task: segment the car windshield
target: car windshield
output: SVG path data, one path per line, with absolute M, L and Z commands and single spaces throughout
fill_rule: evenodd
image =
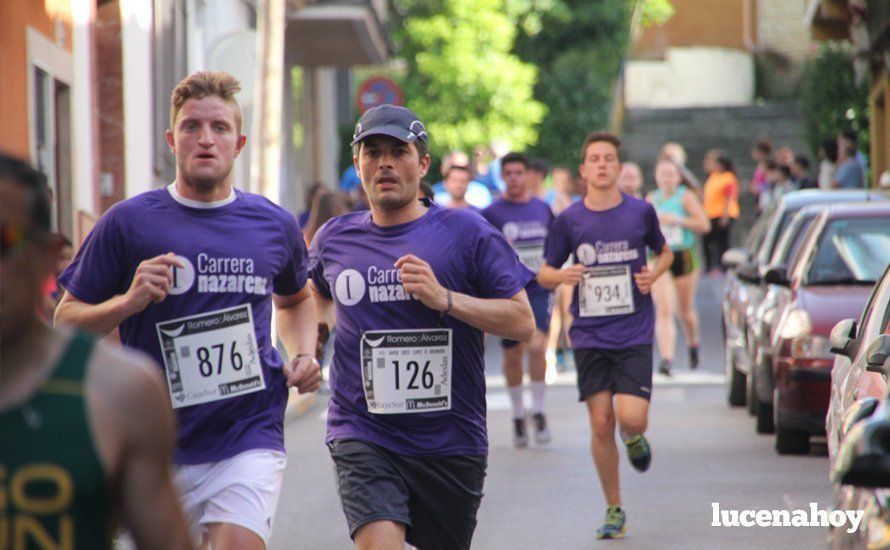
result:
M 780 212 L 781 216 L 773 216 L 770 226 L 778 221 L 777 228 L 771 232 L 768 231 L 764 234 L 758 256 L 760 263 L 768 263 L 770 259 L 773 255 L 778 244 L 784 232 L 797 210 L 786 209 Z
M 744 243 L 744 248 L 750 251 L 753 257 L 757 253 L 763 242 L 766 231 L 771 224 L 772 220 L 775 216 L 775 208 L 763 212 L 757 219 L 755 223 L 752 227 Z
M 825 227 L 819 241 L 814 259 L 809 269 L 805 284 L 812 285 L 851 284 L 873 284 L 880 277 L 890 260 L 887 253 L 890 248 L 890 218 L 855 218 L 833 220 Z
M 788 227 L 787 234 L 783 236 L 780 245 L 774 254 L 770 263 L 788 264 L 796 255 L 803 241 L 808 229 L 815 218 L 815 214 L 808 214 L 796 218 L 793 224 Z

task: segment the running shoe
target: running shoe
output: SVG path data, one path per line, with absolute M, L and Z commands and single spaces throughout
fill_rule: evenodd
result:
M 624 440 L 629 460 L 635 469 L 641 472 L 648 470 L 652 457 L 651 449 L 646 438 L 642 435 L 637 435 Z
M 614 539 L 623 538 L 625 534 L 625 524 L 626 516 L 624 511 L 618 506 L 611 506 L 607 509 L 605 523 L 596 532 L 596 539 Z
M 659 364 L 658 371 L 661 374 L 669 377 L 673 375 L 671 371 L 672 364 L 670 360 L 662 359 Z
M 514 424 L 513 437 L 514 448 L 526 448 L 529 440 L 527 431 L 526 422 L 524 418 L 513 419 Z
M 700 360 L 699 357 L 699 350 L 697 346 L 689 347 L 689 366 L 692 370 L 696 369 L 699 365 Z
M 551 434 L 547 425 L 546 416 L 542 413 L 535 413 L 533 416 L 533 420 L 535 431 L 535 440 L 538 445 L 548 444 L 551 440 Z

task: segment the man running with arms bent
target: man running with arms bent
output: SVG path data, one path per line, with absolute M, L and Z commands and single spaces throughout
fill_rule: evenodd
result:
M 651 204 L 618 191 L 617 180 L 621 169 L 619 140 L 609 133 L 592 133 L 583 143 L 580 173 L 588 185 L 585 198 L 564 210 L 555 220 L 545 247 L 545 264 L 537 278 L 543 287 L 554 288 L 560 284 L 575 285 L 571 309 L 573 320 L 570 330 L 577 368 L 580 399 L 586 403 L 593 435 L 591 449 L 608 506 L 605 524 L 596 532 L 597 538 L 621 538 L 625 531 L 625 513 L 621 506 L 618 472 L 618 452 L 615 440 L 616 421 L 632 465 L 639 471 L 648 470 L 652 452 L 643 434 L 647 427 L 649 402 L 652 386 L 652 345 L 654 326 L 653 304 L 649 294 L 652 284 L 672 264 L 673 256 L 660 230 L 657 215 Z M 647 248 L 658 256 L 651 272 L 646 265 Z M 573 252 L 577 263 L 568 268 L 558 269 Z
M 194 537 L 215 549 L 261 549 L 268 545 L 285 466 L 283 419 L 290 384 L 305 392 L 318 388 L 321 374 L 314 358 L 317 330 L 316 304 L 306 283 L 306 248 L 294 216 L 262 197 L 233 189 L 231 167 L 247 140 L 241 133 L 241 111 L 233 95 L 239 90 L 238 80 L 224 72 L 198 72 L 180 82 L 173 93 L 167 141 L 177 160 L 177 180 L 167 187 L 142 194 L 115 205 L 100 220 L 61 279 L 67 291 L 55 318 L 103 334 L 119 327 L 122 343 L 147 352 L 165 368 L 171 401 L 178 414 L 177 482 Z M 274 347 L 270 331 L 274 302 L 279 334 L 291 359 L 286 365 Z
M 310 247 L 310 275 L 321 300 L 336 307 L 337 333 L 331 370 L 327 441 L 336 469 L 339 493 L 351 536 L 359 549 L 403 549 L 405 541 L 425 550 L 470 548 L 486 470 L 487 443 L 482 331 L 525 342 L 534 332 L 533 317 L 524 289 L 534 275 L 521 264 L 506 239 L 478 215 L 462 209 L 447 209 L 416 199 L 419 182 L 429 169 L 428 135 L 415 114 L 406 108 L 385 105 L 367 111 L 356 126 L 353 158 L 370 202 L 370 212 L 358 212 L 334 218 L 321 228 Z

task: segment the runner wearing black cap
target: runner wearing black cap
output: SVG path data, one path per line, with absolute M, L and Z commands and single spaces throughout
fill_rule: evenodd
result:
M 534 278 L 501 234 L 478 215 L 463 209 L 448 209 L 417 200 L 418 184 L 429 168 L 428 136 L 422 123 L 410 109 L 385 105 L 369 110 L 358 123 L 353 142 L 355 164 L 369 199 L 370 211 L 352 213 L 332 219 L 318 231 L 310 247 L 309 274 L 323 307 L 336 307 L 337 334 L 330 377 L 327 441 L 335 465 L 339 494 L 350 532 L 358 548 L 403 548 L 405 541 L 425 550 L 470 548 L 488 460 L 482 332 L 527 342 L 535 331 L 533 317 L 524 288 Z

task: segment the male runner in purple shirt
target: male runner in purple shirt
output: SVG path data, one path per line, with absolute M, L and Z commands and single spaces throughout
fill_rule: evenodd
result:
M 283 420 L 289 385 L 303 392 L 316 390 L 320 383 L 320 370 L 314 358 L 317 330 L 316 305 L 306 282 L 306 247 L 294 216 L 262 197 L 233 189 L 231 168 L 247 139 L 241 132 L 241 111 L 234 96 L 241 87 L 235 78 L 225 72 L 198 72 L 182 80 L 172 92 L 171 127 L 165 136 L 177 162 L 177 180 L 166 188 L 150 191 L 117 204 L 101 218 L 60 280 L 67 291 L 56 313 L 56 319 L 102 335 L 119 328 L 122 344 L 148 352 L 164 369 L 170 397 L 179 422 L 176 455 L 176 481 L 195 540 L 215 548 L 261 549 L 268 545 L 285 466 Z M 279 335 L 291 359 L 285 364 L 273 345 L 270 327 L 274 303 Z
M 586 402 L 592 431 L 591 450 L 608 506 L 605 523 L 596 533 L 597 538 L 619 538 L 624 535 L 625 513 L 621 506 L 618 473 L 618 454 L 615 438 L 616 420 L 631 463 L 639 472 L 648 469 L 651 459 L 651 449 L 643 434 L 647 428 L 649 402 L 652 388 L 652 344 L 654 328 L 654 312 L 650 292 L 652 284 L 672 263 L 673 255 L 660 230 L 657 215 L 651 204 L 620 192 L 616 184 L 621 168 L 619 139 L 609 133 L 591 133 L 583 143 L 580 173 L 588 185 L 585 198 L 565 209 L 555 220 L 545 246 L 545 263 L 537 279 L 545 288 L 554 288 L 562 283 L 575 286 L 571 308 L 573 319 L 570 335 L 577 365 L 580 400 Z M 657 257 L 651 272 L 646 265 L 647 248 Z M 571 254 L 575 256 L 575 265 L 560 270 Z
M 534 332 L 532 313 L 524 289 L 535 275 L 521 264 L 506 239 L 480 216 L 463 209 L 447 209 L 417 198 L 419 182 L 429 169 L 428 136 L 421 121 L 408 108 L 385 105 L 368 110 L 357 124 L 353 141 L 354 159 L 371 209 L 334 218 L 319 230 L 310 246 L 310 277 L 328 319 L 331 307 L 336 308 L 336 339 L 331 370 L 327 441 L 336 469 L 338 489 L 350 534 L 358 548 L 403 549 L 405 541 L 424 549 L 469 549 L 481 498 L 487 458 L 486 408 L 482 332 L 527 342 Z
M 553 220 L 552 211 L 546 203 L 533 195 L 528 159 L 523 154 L 512 152 L 501 158 L 501 170 L 505 185 L 504 195 L 483 211 L 482 216 L 505 235 L 526 267 L 537 273 L 543 264 L 544 243 Z M 503 339 L 503 369 L 511 402 L 513 417 L 513 441 L 516 448 L 525 448 L 529 442 L 526 424 L 526 413 L 523 401 L 523 362 L 527 351 L 529 362 L 529 372 L 533 412 L 532 417 L 536 442 L 540 444 L 548 444 L 551 438 L 544 411 L 545 380 L 546 364 L 545 353 L 554 294 L 533 281 L 526 290 L 535 317 L 536 333 L 528 345 L 511 340 Z

